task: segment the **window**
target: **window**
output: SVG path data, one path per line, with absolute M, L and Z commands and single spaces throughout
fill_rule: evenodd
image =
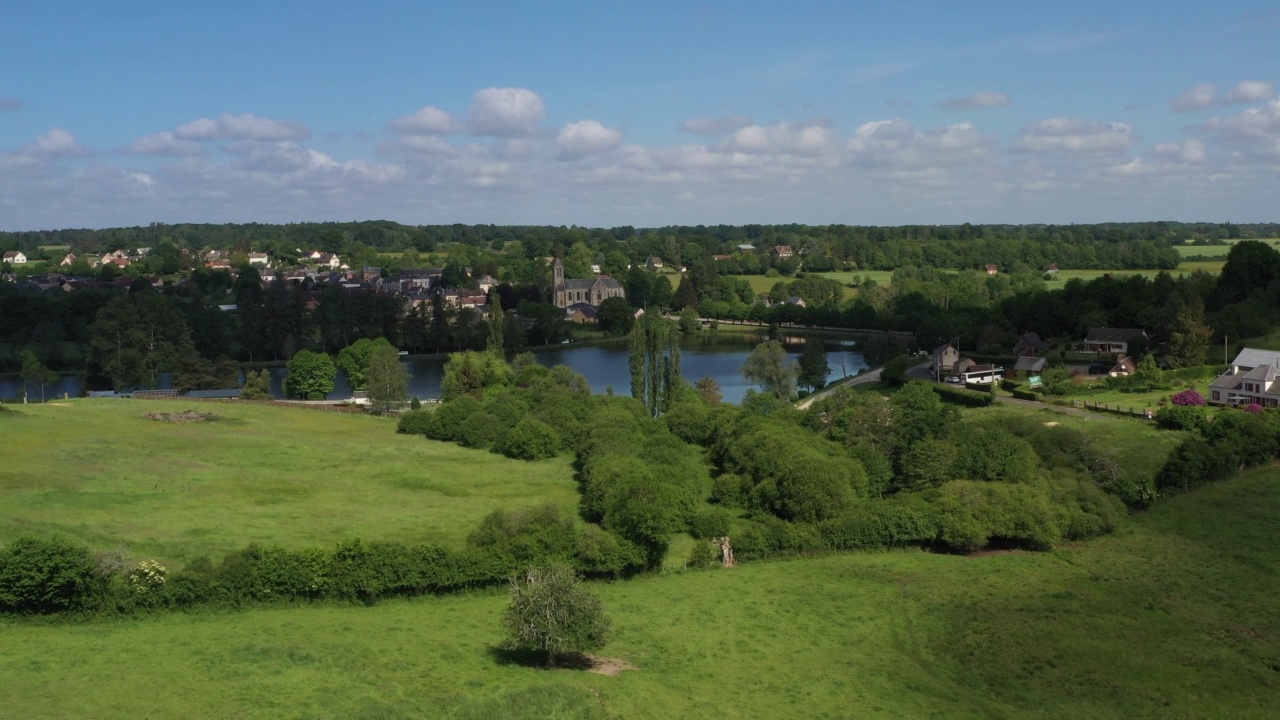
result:
M 1212 394 L 1212 399 L 1216 401 L 1220 400 L 1220 392 L 1218 391 L 1213 391 Z

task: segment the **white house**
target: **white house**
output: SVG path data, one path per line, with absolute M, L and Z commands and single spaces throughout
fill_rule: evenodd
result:
M 269 264 L 269 256 L 267 253 L 255 252 L 250 252 L 247 256 L 247 260 L 250 265 L 265 266 Z
M 27 257 L 20 251 L 11 251 L 3 253 L 3 261 L 13 265 L 26 264 L 28 261 Z
M 1280 351 L 1243 348 L 1233 361 L 1230 368 L 1210 383 L 1208 403 L 1227 405 L 1244 405 L 1257 404 L 1263 407 L 1276 407 L 1280 406 L 1280 360 Z

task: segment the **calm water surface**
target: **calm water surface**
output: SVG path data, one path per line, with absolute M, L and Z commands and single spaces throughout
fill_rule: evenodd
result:
M 763 338 L 753 335 L 706 333 L 681 338 L 681 374 L 691 383 L 705 376 L 713 377 L 719 385 L 727 402 L 739 403 L 750 386 L 742 378 L 740 369 L 750 351 Z M 611 386 L 616 394 L 628 394 L 630 386 L 627 344 L 625 338 L 609 343 L 579 346 L 569 345 L 536 351 L 535 356 L 540 363 L 549 366 L 563 364 L 584 375 L 595 393 L 603 393 Z M 829 380 L 840 379 L 844 374 L 853 375 L 868 365 L 852 340 L 814 337 L 812 341 L 822 341 L 828 352 L 828 364 L 832 370 Z M 439 397 L 444 359 L 418 359 L 406 361 L 410 374 L 410 394 L 423 399 Z M 53 384 L 45 388 L 45 397 L 78 396 L 82 382 L 81 375 L 63 375 Z M 343 399 L 352 396 L 344 375 L 338 372 L 330 399 Z M 20 381 L 15 378 L 0 379 L 0 398 L 18 396 Z M 283 397 L 282 382 L 286 372 L 285 368 L 272 368 L 271 391 L 278 397 Z M 783 338 L 785 346 L 794 359 L 803 348 L 804 338 Z M 161 377 L 160 387 L 171 387 L 166 376 Z M 32 386 L 32 397 L 39 397 L 39 388 Z

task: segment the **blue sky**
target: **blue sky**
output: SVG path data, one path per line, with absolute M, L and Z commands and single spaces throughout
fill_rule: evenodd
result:
M 1273 2 L 943 3 L 728 2 L 672 3 L 227 2 L 190 8 L 170 3 L 72 3 L 53 0 L 7 9 L 0 30 L 0 230 L 177 222 L 341 220 L 385 218 L 415 223 L 631 224 L 1069 222 L 1148 219 L 1274 221 L 1280 192 L 1279 9 Z

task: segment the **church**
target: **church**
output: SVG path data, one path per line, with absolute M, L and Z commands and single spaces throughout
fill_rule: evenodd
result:
M 576 304 L 588 304 L 594 307 L 599 307 L 605 299 L 613 297 L 625 297 L 625 290 L 621 282 L 609 276 L 600 275 L 587 279 L 564 279 L 564 266 L 560 258 L 555 258 L 552 264 L 553 273 L 552 298 L 556 307 L 567 308 Z

